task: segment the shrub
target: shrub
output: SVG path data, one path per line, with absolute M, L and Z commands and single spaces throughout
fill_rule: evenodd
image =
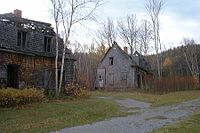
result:
M 55 89 L 46 89 L 45 92 L 46 97 L 50 100 L 52 100 L 56 98 L 56 94 Z
M 45 101 L 46 97 L 45 99 L 44 91 L 42 90 L 38 90 L 34 88 L 19 89 L 9 88 L 3 88 L 5 89 L 0 89 L 0 107 L 12 107 L 21 105 L 30 104 L 38 102 L 42 102 Z
M 81 86 L 78 84 L 73 83 L 71 84 L 66 85 L 65 89 L 64 90 L 64 94 L 68 96 L 77 97 L 88 97 L 89 95 L 87 90 L 86 87 Z

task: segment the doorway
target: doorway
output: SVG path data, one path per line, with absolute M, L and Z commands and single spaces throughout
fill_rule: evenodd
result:
M 138 88 L 141 88 L 141 77 L 139 73 L 137 76 L 137 82 Z
M 105 87 L 106 81 L 106 75 L 105 77 L 106 73 L 106 71 L 103 67 L 103 69 L 97 69 L 97 77 L 96 80 L 97 80 L 96 84 L 97 82 L 96 87 L 100 87 L 101 88 Z
M 19 88 L 19 65 L 12 64 L 8 64 L 10 65 L 7 65 L 7 87 L 18 88 Z

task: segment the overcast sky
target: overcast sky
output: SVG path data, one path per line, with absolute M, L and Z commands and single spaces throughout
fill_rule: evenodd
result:
M 163 43 L 167 44 L 167 48 L 178 46 L 183 38 L 183 37 L 187 37 L 194 38 L 200 44 L 200 0 L 165 0 L 165 5 L 164 5 L 160 19 L 161 23 L 161 39 Z M 85 24 L 86 28 L 84 27 L 74 29 L 75 33 L 71 39 L 80 42 L 85 43 L 90 41 L 87 40 L 92 40 L 93 36 L 94 38 L 96 29 L 101 22 L 105 21 L 108 16 L 114 20 L 122 19 L 120 18 L 126 17 L 127 14 L 136 14 L 139 19 L 147 18 L 145 6 L 146 0 L 104 0 L 104 3 L 99 9 L 96 13 L 97 17 L 98 23 L 92 22 Z M 49 7 L 48 0 L 0 0 L 0 14 L 4 13 L 13 12 L 14 9 L 19 9 L 23 11 L 22 16 L 25 18 L 41 21 L 53 23 L 51 19 L 51 15 L 49 11 Z

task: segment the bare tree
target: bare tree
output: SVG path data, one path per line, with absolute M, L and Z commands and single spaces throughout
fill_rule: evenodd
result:
M 159 49 L 161 53 L 163 51 L 161 51 L 162 49 L 160 41 L 160 27 L 159 16 L 164 4 L 164 1 L 162 0 L 148 0 L 148 2 L 146 6 L 146 9 L 151 19 L 152 24 L 153 28 L 153 37 L 155 48 L 157 59 L 156 57 L 157 65 L 157 70 L 159 78 L 160 78 L 162 74 L 161 69 L 161 63 L 159 55 Z
M 185 49 L 183 51 L 184 57 L 190 72 L 192 76 L 196 79 L 198 79 L 199 75 L 199 67 L 198 52 L 199 52 L 196 44 L 194 40 L 193 39 L 185 38 L 184 37 L 183 42 L 185 46 Z
M 141 53 L 143 52 L 146 56 L 149 51 L 150 43 L 150 42 L 152 38 L 152 27 L 150 23 L 151 22 L 149 22 L 146 20 L 142 20 L 141 23 L 139 35 L 139 39 L 141 44 L 140 45 L 140 53 Z
M 105 44 L 101 44 L 96 47 L 92 46 L 95 44 L 93 43 L 91 43 L 91 45 L 88 44 L 84 46 L 83 45 L 80 47 L 86 47 L 88 51 L 84 50 L 86 48 L 82 48 L 82 51 L 76 52 L 75 55 L 77 60 L 75 64 L 76 68 L 76 78 L 79 83 L 92 89 L 94 87 L 94 83 L 93 85 L 96 75 L 96 69 L 99 62 L 105 54 L 106 50 L 106 49 L 104 45 Z M 89 48 L 89 52 L 88 50 Z
M 59 29 L 59 21 L 60 11 L 59 2 L 56 0 L 50 0 L 52 5 L 52 13 L 55 24 L 56 30 L 56 50 L 55 65 L 55 87 L 56 95 L 58 95 L 58 45 L 59 45 L 58 41 L 59 37 L 58 36 L 59 32 L 58 27 Z
M 113 21 L 109 18 L 107 18 L 107 21 L 103 23 L 98 32 L 98 34 L 97 32 L 99 39 L 100 37 L 101 42 L 104 41 L 108 44 L 109 47 L 111 47 L 111 46 L 116 39 L 116 35 L 115 28 Z
M 63 78 L 63 73 L 65 58 L 66 50 L 72 30 L 73 26 L 77 24 L 81 24 L 83 21 L 90 20 L 94 20 L 95 18 L 94 13 L 97 8 L 101 5 L 102 0 L 58 0 L 59 2 L 61 13 L 62 23 L 64 30 L 64 44 L 62 56 L 61 71 L 59 85 L 59 93 L 61 90 Z
M 118 26 L 119 34 L 122 40 L 129 45 L 131 54 L 133 54 L 133 51 L 136 50 L 137 50 L 138 35 L 139 29 L 137 25 L 137 20 L 136 15 L 129 15 L 127 16 L 125 21 L 118 21 Z

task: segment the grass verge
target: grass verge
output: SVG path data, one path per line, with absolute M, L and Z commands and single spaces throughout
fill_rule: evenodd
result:
M 102 99 L 92 98 L 90 99 L 82 99 L 71 101 L 70 100 L 50 101 L 45 103 L 37 104 L 30 105 L 20 109 L 14 108 L 0 108 L 0 132 L 4 133 L 5 132 L 16 132 L 14 133 L 21 132 L 19 133 L 27 132 L 31 133 L 35 132 L 40 133 L 58 130 L 63 128 L 86 124 L 98 121 L 117 116 L 123 116 L 128 114 L 123 112 L 119 106 L 112 100 L 108 99 Z M 92 97 L 102 96 L 103 97 L 111 97 L 115 99 L 121 99 L 130 98 L 152 103 L 152 106 L 159 106 L 173 104 L 182 102 L 200 97 L 200 91 L 186 91 L 171 93 L 164 95 L 156 95 L 148 94 L 133 92 L 100 92 L 94 91 L 96 92 L 91 92 Z M 200 117 L 200 112 L 193 117 Z M 196 122 L 193 118 L 189 123 Z M 200 130 L 194 128 L 194 130 Z M 199 121 L 200 118 L 196 119 Z M 199 125 L 199 122 L 196 123 Z
M 182 121 L 174 125 L 171 125 L 157 130 L 150 132 L 153 133 L 199 133 L 200 131 L 200 108 L 198 111 L 194 113 L 194 115 L 189 118 Z
M 121 116 L 125 114 L 121 112 L 118 106 L 114 103 L 112 101 L 100 99 L 81 99 L 83 100 L 71 101 L 50 101 L 46 103 L 36 104 L 31 105 L 22 109 L 12 108 L 8 108 L 0 109 L 0 132 L 2 133 L 13 132 L 17 133 L 18 132 L 22 133 L 25 132 L 33 133 L 31 132 L 38 132 L 36 133 L 54 131 L 62 128 L 75 126 L 90 123 L 91 123 L 95 121 L 105 120 L 103 119 L 108 118 L 116 116 Z
M 159 106 L 175 104 L 190 100 L 200 97 L 200 90 L 195 90 L 191 91 L 182 91 L 170 93 L 162 95 L 158 95 L 142 93 L 138 92 L 103 92 L 105 91 L 98 92 L 100 91 L 91 92 L 91 95 L 94 97 L 99 96 L 103 96 L 112 97 L 118 99 L 122 99 L 129 98 L 138 100 L 151 103 L 153 107 L 154 106 L 157 107 Z

